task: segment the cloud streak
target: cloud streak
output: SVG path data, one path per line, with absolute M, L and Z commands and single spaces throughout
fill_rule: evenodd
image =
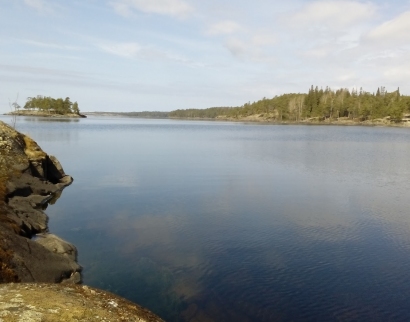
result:
M 352 24 L 369 20 L 373 17 L 376 11 L 376 6 L 371 3 L 365 3 L 354 1 L 344 0 L 328 1 L 322 0 L 309 3 L 300 10 L 287 17 L 288 23 L 294 28 L 319 28 L 336 29 L 348 27 Z
M 98 48 L 104 52 L 113 55 L 123 58 L 132 59 L 140 59 L 149 61 L 166 62 L 175 62 L 189 67 L 200 68 L 204 67 L 204 64 L 195 61 L 187 58 L 182 55 L 177 54 L 169 52 L 165 50 L 158 49 L 152 46 L 143 46 L 138 43 L 134 42 L 129 42 L 127 43 L 107 43 L 98 45 Z
M 182 0 L 120 0 L 110 1 L 111 5 L 117 13 L 123 16 L 127 17 L 132 15 L 135 10 L 146 13 L 163 15 L 177 17 L 185 17 L 193 12 L 193 7 L 186 2 Z
M 49 13 L 53 12 L 53 11 L 49 5 L 43 0 L 24 0 L 24 3 L 28 6 L 35 9 L 39 12 L 44 13 Z
M 131 58 L 138 56 L 141 52 L 142 48 L 138 43 L 134 43 L 130 42 L 128 43 L 119 43 L 105 44 L 99 45 L 100 49 L 107 53 L 122 57 Z
M 226 21 L 222 21 L 211 25 L 206 32 L 206 34 L 211 36 L 232 34 L 239 31 L 243 29 L 239 24 L 233 21 L 227 20 Z
M 392 44 L 407 45 L 410 40 L 410 11 L 407 11 L 392 19 L 383 23 L 372 30 L 364 37 L 364 41 L 375 42 L 382 42 L 386 43 L 390 45 Z
M 40 47 L 54 49 L 67 51 L 65 50 L 75 51 L 79 51 L 84 49 L 82 47 L 76 46 L 63 45 L 55 43 L 49 43 L 38 41 L 30 40 L 26 39 L 22 39 L 21 41 L 26 44 L 38 47 Z

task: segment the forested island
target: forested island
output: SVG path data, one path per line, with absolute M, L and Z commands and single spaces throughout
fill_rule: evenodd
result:
M 71 102 L 70 97 L 62 98 L 57 98 L 57 99 L 50 97 L 39 95 L 35 97 L 28 97 L 27 101 L 23 107 L 22 107 L 15 102 L 11 105 L 13 111 L 9 114 L 16 115 L 47 116 L 54 116 L 77 117 L 86 117 L 80 113 L 80 110 L 77 102 Z
M 215 107 L 204 109 L 194 109 L 176 110 L 169 113 L 170 118 L 199 118 L 216 119 L 261 121 L 287 123 L 309 122 L 314 123 L 340 123 L 397 124 L 410 123 L 410 96 L 401 95 L 399 89 L 390 93 L 383 87 L 377 89 L 376 93 L 365 92 L 361 87 L 360 90 L 354 89 L 350 91 L 344 88 L 335 91 L 327 87 L 325 89 L 312 86 L 307 94 L 301 93 L 284 94 L 270 99 L 264 98 L 253 103 L 248 102 L 238 107 Z

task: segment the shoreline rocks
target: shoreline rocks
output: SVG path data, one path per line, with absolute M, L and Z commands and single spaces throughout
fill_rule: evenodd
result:
M 316 117 L 314 117 L 297 121 L 293 120 L 288 120 L 282 121 L 277 119 L 277 116 L 271 113 L 264 113 L 260 114 L 254 114 L 246 116 L 231 117 L 224 115 L 220 115 L 212 120 L 219 121 L 240 122 L 261 123 L 283 125 L 329 125 L 352 126 L 378 126 L 401 127 L 410 127 L 410 115 L 405 115 L 400 122 L 394 122 L 388 117 L 370 120 L 365 120 L 351 119 L 347 117 L 341 117 L 332 119 L 328 118 L 327 119 Z M 202 118 L 196 118 L 200 120 Z
M 48 232 L 48 218 L 43 209 L 54 196 L 72 183 L 73 179 L 65 174 L 61 165 L 56 158 L 47 154 L 30 138 L 18 132 L 11 127 L 0 121 L 0 230 L 0 261 L 1 267 L 0 282 L 20 282 L 81 283 L 81 267 L 77 262 L 77 251 L 75 246 Z
M 42 117 L 61 118 L 86 118 L 87 116 L 83 114 L 75 114 L 71 113 L 67 114 L 53 114 L 45 112 L 38 111 L 34 111 L 18 110 L 20 111 L 15 111 L 8 113 L 7 113 L 3 115 L 18 116 L 27 116 Z

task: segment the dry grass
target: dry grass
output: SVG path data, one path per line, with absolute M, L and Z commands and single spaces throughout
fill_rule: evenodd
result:
M 46 153 L 41 150 L 41 149 L 36 142 L 27 136 L 23 136 L 24 141 L 25 145 L 25 154 L 31 159 L 42 159 L 46 157 Z
M 0 207 L 3 203 L 4 204 L 6 196 L 7 191 L 6 186 L 7 178 L 5 177 L 1 177 L 0 175 Z

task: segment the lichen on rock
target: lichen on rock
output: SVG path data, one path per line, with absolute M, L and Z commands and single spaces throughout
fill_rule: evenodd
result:
M 163 322 L 163 320 L 144 308 L 121 298 L 113 294 L 86 286 L 74 285 L 46 284 L 9 284 L 5 285 L 0 285 L 0 321 L 8 322 L 21 321 L 27 322 L 42 321 L 47 321 L 52 322 L 63 321 L 67 322 L 74 321 L 124 321 L 147 322 Z

